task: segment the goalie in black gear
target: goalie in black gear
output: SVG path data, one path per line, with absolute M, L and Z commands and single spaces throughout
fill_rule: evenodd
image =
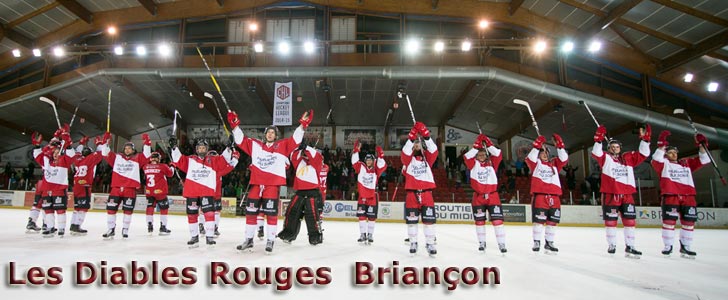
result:
M 285 242 L 290 242 L 295 240 L 300 230 L 301 220 L 305 217 L 309 238 L 309 244 L 316 245 L 322 243 L 323 239 L 320 224 L 320 218 L 323 207 L 323 202 L 319 188 L 319 173 L 323 165 L 323 159 L 321 154 L 317 152 L 314 148 L 305 146 L 303 142 L 297 150 L 291 154 L 291 160 L 295 168 L 296 173 L 294 181 L 294 187 L 296 194 L 291 201 L 286 209 L 285 216 L 284 229 L 277 235 Z

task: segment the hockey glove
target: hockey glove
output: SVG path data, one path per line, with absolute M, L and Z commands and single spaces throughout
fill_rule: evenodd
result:
M 541 136 L 538 136 L 536 140 L 532 144 L 534 148 L 538 149 L 542 149 L 543 145 L 546 141 L 546 139 L 544 136 L 540 135 Z
M 553 137 L 556 148 L 562 149 L 565 148 L 565 145 L 561 136 L 557 134 L 553 134 L 552 138 Z
M 669 143 L 667 140 L 668 136 L 672 135 L 670 134 L 672 133 L 668 130 L 663 130 L 659 135 L 657 144 L 658 148 L 663 147 L 665 147 L 669 145 Z
M 607 132 L 606 127 L 603 126 L 605 125 L 599 125 L 596 132 L 594 136 L 594 141 L 597 143 L 602 143 L 604 140 Z
M 227 118 L 231 128 L 232 129 L 239 126 L 240 122 L 240 121 L 236 112 L 232 111 L 228 112 Z
M 43 138 L 42 134 L 41 134 L 37 132 L 33 132 L 31 136 L 33 146 L 39 146 L 42 142 L 42 138 Z

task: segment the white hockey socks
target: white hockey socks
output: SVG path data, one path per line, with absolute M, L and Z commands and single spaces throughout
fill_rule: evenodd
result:
M 116 224 L 116 214 L 107 214 L 107 227 L 108 229 L 112 229 L 115 228 Z
M 486 242 L 486 230 L 485 225 L 477 225 L 475 226 L 477 238 L 480 243 Z
M 533 223 L 532 232 L 533 240 L 536 241 L 540 241 L 543 239 L 544 229 L 544 225 L 540 223 Z
M 359 220 L 359 229 L 361 234 L 366 234 L 367 232 L 367 227 L 366 220 Z
M 634 247 L 635 237 L 635 227 L 626 227 L 625 225 L 624 230 L 624 238 L 626 246 Z
M 682 228 L 680 234 L 680 242 L 684 245 L 686 249 L 690 250 L 691 244 L 692 246 L 694 231 L 694 226 L 682 226 Z
M 369 221 L 367 225 L 368 225 L 368 234 L 373 237 L 373 234 L 375 226 L 375 221 Z
M 505 244 L 505 230 L 504 225 L 496 225 L 498 226 L 493 226 L 494 228 L 495 233 L 497 242 L 500 246 L 500 244 Z
M 417 242 L 418 230 L 418 225 L 416 224 L 407 224 L 407 229 L 408 235 L 410 242 Z
M 555 237 L 556 226 L 548 225 L 546 225 L 545 228 L 545 240 L 548 242 L 553 242 Z
M 428 225 L 424 225 L 424 232 L 427 244 L 433 244 L 435 243 L 436 235 L 435 226 L 434 224 L 430 224 Z
M 605 227 L 606 229 L 606 238 L 609 246 L 610 245 L 616 245 L 616 234 L 617 228 L 615 227 Z

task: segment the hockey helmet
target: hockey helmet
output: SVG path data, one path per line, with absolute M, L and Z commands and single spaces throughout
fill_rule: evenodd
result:
M 89 155 L 93 152 L 92 151 L 89 147 L 84 147 L 82 150 L 82 154 L 84 157 Z
M 155 151 L 156 152 L 152 152 L 150 158 L 152 158 L 161 159 L 161 155 L 160 153 Z
M 276 125 L 268 125 L 264 130 L 264 141 L 268 142 L 267 141 L 267 137 L 266 139 L 267 133 L 271 130 L 273 130 L 275 134 L 275 136 L 274 140 L 278 139 L 280 135 L 280 132 Z
M 208 156 L 216 156 L 218 155 L 217 151 L 213 150 L 209 150 L 207 153 Z
M 677 147 L 675 146 L 667 146 L 665 149 L 665 151 L 666 153 L 673 150 L 679 153 L 679 151 Z
M 375 156 L 372 154 L 368 154 L 365 156 L 365 160 L 370 160 L 368 159 L 375 160 Z

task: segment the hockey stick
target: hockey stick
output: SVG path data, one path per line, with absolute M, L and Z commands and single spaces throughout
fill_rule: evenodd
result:
M 182 118 L 180 113 L 176 110 L 174 111 L 173 128 L 172 136 L 176 136 L 175 133 L 176 133 L 177 125 L 177 116 L 179 116 L 181 120 L 181 118 Z
M 161 135 L 156 127 L 150 122 L 148 124 L 150 128 L 154 129 L 158 136 L 161 141 L 162 139 L 162 142 L 165 148 L 163 149 L 170 149 L 165 141 L 163 140 Z M 174 173 L 175 175 L 182 184 L 184 184 L 184 181 L 180 176 L 177 171 L 177 169 L 178 168 L 174 167 Z M 165 154 L 169 155 L 169 153 L 166 153 L 166 150 L 165 153 Z M 171 154 L 170 156 L 170 161 L 171 159 Z
M 213 102 L 216 109 L 221 122 L 223 125 L 223 127 L 227 136 L 230 136 L 230 133 L 221 114 L 219 107 L 215 100 L 213 95 L 205 91 L 204 96 L 208 98 Z
M 86 100 L 86 98 L 83 98 L 80 102 L 76 107 L 74 111 L 74 113 L 71 120 L 69 124 L 69 130 L 71 126 L 72 127 L 73 124 L 79 108 L 81 103 L 85 102 Z
M 720 171 L 711 153 L 705 143 L 700 143 L 700 144 L 704 149 L 710 160 L 715 171 L 718 175 L 720 179 L 724 186 L 728 184 L 723 176 Z M 687 112 L 683 109 L 675 109 L 672 114 L 682 114 L 686 116 L 688 120 L 690 125 L 693 129 L 696 135 L 699 133 L 691 118 Z
M 211 79 L 225 106 L 228 112 L 232 112 L 225 97 L 222 92 L 206 60 L 200 50 L 199 47 L 195 47 L 206 68 L 207 69 Z
M 108 93 L 108 97 L 107 116 L 107 124 L 106 131 L 107 133 L 110 132 L 110 117 L 111 99 L 111 89 L 109 89 Z
M 58 113 L 56 107 L 55 103 L 53 101 L 46 97 L 39 97 L 39 100 L 48 104 L 52 106 L 54 112 L 58 127 L 60 129 L 62 128 L 61 125 Z
M 580 100 L 579 103 L 580 104 L 584 105 L 586 109 L 590 115 L 597 127 L 601 126 L 590 109 L 587 103 L 583 101 Z M 605 133 L 605 138 L 606 140 L 610 140 L 608 136 Z
M 481 133 L 482 135 L 482 130 L 480 126 L 478 121 L 476 121 L 476 125 L 478 129 L 480 135 Z
M 526 107 L 528 110 L 530 117 L 532 121 L 532 124 L 534 127 L 538 136 L 541 136 L 539 128 L 532 111 L 530 107 L 529 103 L 523 100 L 518 99 L 514 99 L 513 102 L 515 104 L 526 106 Z

